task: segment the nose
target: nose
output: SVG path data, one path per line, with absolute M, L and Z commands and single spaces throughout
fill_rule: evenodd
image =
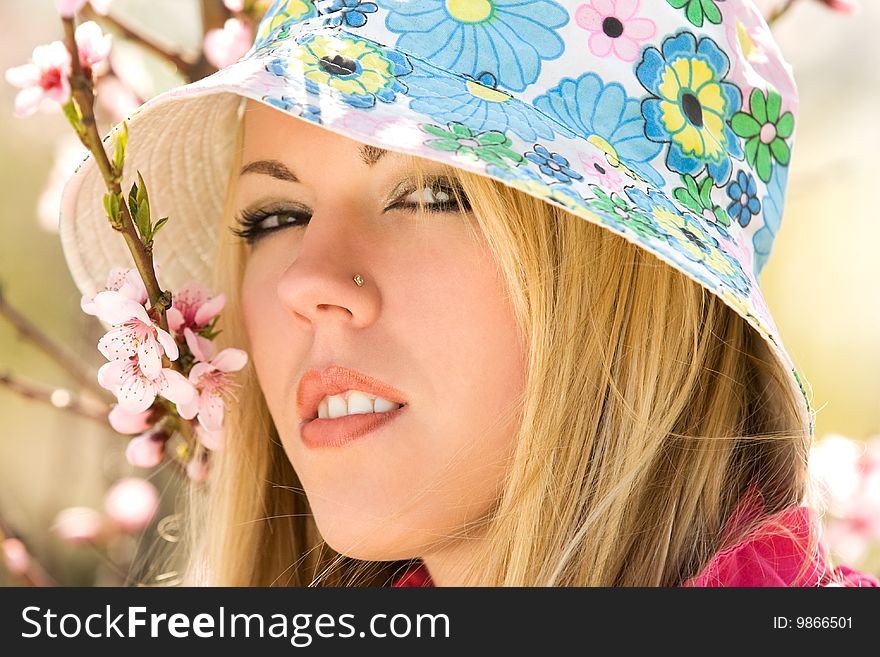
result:
M 372 278 L 364 250 L 357 245 L 365 243 L 363 239 L 358 239 L 354 221 L 348 221 L 338 211 L 334 217 L 313 215 L 304 232 L 297 257 L 282 273 L 277 283 L 277 294 L 280 301 L 304 330 L 314 330 L 320 323 L 334 323 L 347 324 L 355 328 L 363 328 L 374 322 L 379 314 L 380 296 L 376 282 Z M 354 279 L 359 273 L 363 285 L 358 285 Z

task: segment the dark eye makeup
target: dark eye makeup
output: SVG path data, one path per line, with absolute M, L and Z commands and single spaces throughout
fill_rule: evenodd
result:
M 471 211 L 470 203 L 460 185 L 448 176 L 427 177 L 425 183 L 418 190 L 413 182 L 402 183 L 397 187 L 401 190 L 393 203 L 384 210 L 401 209 L 413 212 L 421 208 L 434 213 L 465 213 Z M 270 233 L 294 226 L 306 226 L 311 217 L 311 209 L 298 203 L 276 202 L 263 207 L 242 210 L 236 219 L 238 226 L 231 229 L 233 233 L 244 240 L 250 245 Z

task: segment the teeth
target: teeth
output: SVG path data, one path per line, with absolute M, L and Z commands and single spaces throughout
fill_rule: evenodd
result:
M 325 397 L 320 403 L 318 409 L 318 418 L 336 418 L 348 415 L 368 413 L 378 413 L 390 411 L 400 407 L 401 405 L 381 397 L 375 397 L 364 392 L 356 390 L 350 390 L 345 393 Z

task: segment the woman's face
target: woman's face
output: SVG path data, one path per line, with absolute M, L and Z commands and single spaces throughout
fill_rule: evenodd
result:
M 458 210 L 443 192 L 453 181 L 429 179 L 441 166 L 430 162 L 428 183 L 416 192 L 407 186 L 409 171 L 402 156 L 370 147 L 252 102 L 246 114 L 242 173 L 236 185 L 236 215 L 246 214 L 262 228 L 249 247 L 242 289 L 244 319 L 259 382 L 286 452 L 303 485 L 322 536 L 337 551 L 356 558 L 382 560 L 422 557 L 454 548 L 464 525 L 486 515 L 497 496 L 512 450 L 516 414 L 509 412 L 524 385 L 523 345 L 501 276 L 484 241 L 467 230 L 477 222 L 467 206 Z M 405 403 L 398 412 L 350 418 L 314 420 L 324 431 L 310 431 L 304 421 L 319 414 L 315 409 L 324 392 L 311 390 L 303 410 L 298 392 L 305 373 L 339 366 L 363 373 L 396 389 Z M 390 417 L 386 422 L 352 439 L 350 424 Z M 336 399 L 328 409 L 361 410 L 359 394 L 349 408 Z M 402 205 L 417 203 L 420 194 L 430 206 L 422 214 Z M 346 389 L 363 390 L 367 385 L 343 383 Z M 360 287 L 352 278 L 358 273 L 364 281 Z

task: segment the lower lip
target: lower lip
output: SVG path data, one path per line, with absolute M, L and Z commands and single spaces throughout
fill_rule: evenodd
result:
M 365 436 L 395 419 L 408 407 L 402 406 L 394 410 L 378 413 L 363 413 L 344 416 L 337 418 L 318 418 L 307 421 L 300 425 L 300 434 L 303 442 L 308 448 L 331 447 L 338 447 Z

